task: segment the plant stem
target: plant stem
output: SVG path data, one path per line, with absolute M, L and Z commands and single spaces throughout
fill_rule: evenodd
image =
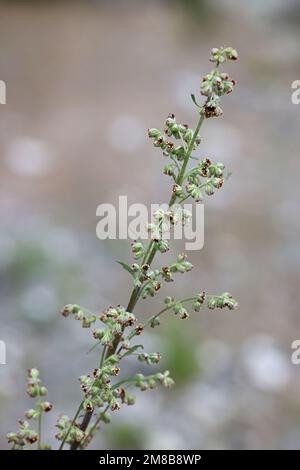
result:
M 205 118 L 202 107 L 199 112 L 200 116 L 195 130 L 192 138 L 187 149 L 183 163 L 177 179 L 176 183 L 181 186 L 184 180 L 185 173 L 192 151 L 200 130 Z M 136 287 L 132 291 L 126 311 L 132 313 L 139 299 L 140 295 L 142 291 L 142 287 Z M 152 263 L 156 254 L 156 249 L 155 242 L 151 240 L 143 260 L 143 264 L 147 263 L 150 266 Z M 88 426 L 93 415 L 93 412 L 86 412 L 81 423 L 80 428 L 84 433 Z M 119 343 L 121 339 L 120 337 L 115 337 L 112 347 L 108 348 L 105 355 L 105 359 L 109 357 L 116 352 Z M 177 197 L 174 192 L 170 199 L 169 206 L 170 207 L 175 203 Z M 81 443 L 74 442 L 71 446 L 71 450 L 77 450 Z
M 68 437 L 72 427 L 75 423 L 78 416 L 82 408 L 83 402 L 84 401 L 82 401 L 79 406 L 77 411 L 73 419 L 71 424 L 70 424 L 69 428 L 64 437 L 58 450 L 63 450 L 64 445 Z
M 85 445 L 88 444 L 88 440 L 90 436 L 92 437 L 98 426 L 102 420 L 102 414 L 101 412 L 99 416 L 96 420 L 94 424 L 91 428 L 88 433 L 84 439 L 82 443 L 80 443 L 80 449 L 83 450 Z M 108 405 L 104 410 L 103 413 L 105 413 L 108 411 L 109 407 Z
M 38 420 L 38 434 L 39 438 L 38 443 L 38 450 L 41 450 L 41 446 L 42 446 L 41 442 L 42 434 L 42 411 L 40 407 L 40 410 Z
M 193 137 L 188 147 L 183 163 L 182 167 L 177 179 L 177 183 L 180 187 L 182 185 L 184 178 L 186 169 L 196 140 L 198 136 L 200 129 L 204 121 L 205 117 L 205 116 L 201 109 L 200 113 L 200 117 L 197 124 L 196 128 L 194 132 Z M 169 206 L 170 207 L 175 203 L 176 199 L 176 194 L 173 194 L 170 201 Z

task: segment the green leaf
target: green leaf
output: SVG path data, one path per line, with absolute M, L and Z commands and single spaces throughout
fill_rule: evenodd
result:
M 127 263 L 119 261 L 116 262 L 121 265 L 125 271 L 126 271 L 132 275 L 134 277 L 135 274 L 132 268 Z
M 144 349 L 144 346 L 140 344 L 136 345 L 132 347 L 125 353 L 123 357 L 129 356 L 130 355 L 136 351 L 136 350 L 140 348 L 143 349 Z
M 195 105 L 199 108 L 201 108 L 201 107 L 197 102 L 194 94 L 191 94 L 191 98 Z

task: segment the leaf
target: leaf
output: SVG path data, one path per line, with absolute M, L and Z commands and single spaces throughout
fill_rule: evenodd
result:
M 121 265 L 125 271 L 126 271 L 132 275 L 134 277 L 135 274 L 133 270 L 127 263 L 119 261 L 116 262 Z
M 201 108 L 201 107 L 197 102 L 194 94 L 191 94 L 191 98 L 195 105 L 199 108 Z
M 144 346 L 140 344 L 138 345 L 136 345 L 132 347 L 125 353 L 123 357 L 129 356 L 130 355 L 138 349 L 140 349 L 138 348 L 144 349 Z

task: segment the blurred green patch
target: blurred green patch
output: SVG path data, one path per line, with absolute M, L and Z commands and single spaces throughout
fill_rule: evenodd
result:
M 76 261 L 70 260 L 62 262 L 51 254 L 43 244 L 38 244 L 36 241 L 18 242 L 10 263 L 6 268 L 5 275 L 7 284 L 5 288 L 6 293 L 14 296 L 15 303 L 14 308 L 19 317 L 33 324 L 38 328 L 47 330 L 47 325 L 59 320 L 57 313 L 63 305 L 67 303 L 74 298 L 79 300 L 87 288 L 80 266 Z M 36 295 L 36 301 L 34 301 L 34 295 Z
M 186 321 L 175 318 L 173 322 L 168 322 L 168 325 L 162 326 L 161 334 L 164 338 L 165 349 L 164 352 L 164 368 L 169 370 L 174 381 L 175 379 L 176 387 L 183 386 L 192 381 L 201 374 L 201 367 L 197 351 L 200 340 L 198 336 L 195 341 L 191 338 L 191 334 L 186 327 Z
M 47 265 L 50 261 L 47 253 L 42 246 L 40 246 L 35 243 L 19 243 L 16 248 L 13 259 L 7 269 L 7 275 L 10 275 L 13 280 L 14 284 L 19 283 L 23 283 L 25 279 L 27 282 L 36 277 L 40 275 L 44 270 Z

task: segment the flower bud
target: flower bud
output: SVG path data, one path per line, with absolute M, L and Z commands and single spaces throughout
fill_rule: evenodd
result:
M 13 432 L 11 432 L 6 434 L 6 438 L 9 444 L 10 443 L 17 443 L 19 442 L 19 438 L 17 434 Z
M 50 402 L 46 401 L 41 403 L 41 407 L 44 412 L 48 412 L 52 410 L 53 406 Z
M 231 47 L 227 47 L 224 51 L 227 59 L 230 60 L 237 60 L 238 58 L 238 54 L 236 50 Z
M 41 396 L 46 396 L 48 393 L 48 391 L 46 387 L 45 386 L 41 386 L 39 390 L 40 397 Z
M 172 305 L 174 302 L 174 298 L 170 297 L 172 296 L 167 296 L 164 301 L 164 303 L 168 306 Z
M 28 370 L 28 377 L 32 379 L 37 379 L 39 377 L 39 373 L 38 369 L 34 368 L 32 368 Z
M 189 317 L 189 313 L 185 310 L 186 311 L 182 311 L 180 314 L 180 318 L 183 319 L 188 319 Z
M 39 387 L 37 386 L 29 385 L 27 388 L 27 393 L 30 397 L 34 398 L 38 396 L 39 394 Z
M 214 194 L 214 189 L 212 185 L 213 184 L 208 183 L 206 184 L 204 189 L 206 194 L 209 195 L 209 196 Z
M 216 300 L 214 298 L 210 298 L 212 299 L 209 299 L 207 306 L 208 308 L 213 310 L 214 308 L 215 310 L 216 304 Z
M 37 432 L 32 430 L 30 430 L 27 434 L 25 438 L 25 439 L 29 444 L 33 444 L 39 440 L 39 437 Z
M 184 192 L 181 186 L 177 184 L 174 184 L 172 190 L 173 194 L 176 194 L 176 196 L 184 196 Z
M 134 405 L 136 401 L 135 397 L 132 395 L 126 395 L 126 404 L 130 406 Z
M 224 305 L 228 307 L 229 310 L 231 310 L 235 309 L 238 305 L 238 303 L 233 299 L 226 299 L 224 303 Z
M 34 419 L 38 416 L 38 412 L 34 409 L 28 409 L 30 410 L 26 411 L 25 415 L 27 419 Z
M 221 107 L 220 106 L 212 105 L 205 105 L 204 108 L 204 114 L 206 118 L 217 117 L 221 116 L 223 113 L 223 111 Z
M 111 411 L 116 411 L 120 410 L 120 405 L 118 401 L 113 397 L 110 402 L 110 407 Z
M 197 301 L 199 301 L 202 305 L 204 302 L 206 297 L 206 293 L 204 292 L 199 292 L 201 293 L 197 294 Z
M 140 242 L 132 242 L 132 250 L 134 259 L 139 259 L 144 256 L 145 251 L 144 248 L 143 244 Z
M 175 176 L 175 168 L 173 164 L 169 164 L 164 167 L 163 172 L 166 175 L 171 176 Z
M 85 401 L 84 399 L 83 406 L 84 410 L 88 412 L 92 412 L 94 410 L 94 406 L 92 400 L 88 399 L 86 399 Z
M 185 151 L 183 146 L 178 146 L 174 149 L 173 153 L 176 157 L 178 161 L 184 160 L 183 159 L 185 155 Z
M 168 117 L 165 122 L 165 125 L 168 127 L 170 127 L 177 123 L 176 122 L 175 115 L 172 113 L 171 112 L 168 116 Z
M 93 332 L 93 336 L 94 338 L 99 340 L 102 339 L 103 336 L 105 332 L 105 330 L 101 329 L 97 329 Z
M 194 133 L 192 130 L 193 129 L 188 129 L 185 134 L 184 137 L 184 141 L 188 143 L 192 140 Z
M 211 179 L 211 183 L 215 188 L 219 189 L 223 186 L 224 180 L 223 178 L 219 178 L 215 177 Z
M 155 327 L 160 325 L 160 322 L 158 318 L 156 318 L 152 320 L 150 324 L 151 328 L 155 328 Z
M 158 250 L 162 253 L 166 253 L 169 249 L 169 246 L 168 241 L 163 239 L 164 240 L 160 240 L 157 244 L 157 246 Z
M 146 388 L 155 389 L 156 387 L 156 381 L 154 379 L 150 379 L 148 382 L 148 387 Z
M 199 202 L 203 199 L 201 191 L 198 187 L 197 185 L 192 183 L 193 184 L 189 184 L 186 189 L 187 189 L 188 194 L 196 201 L 194 202 Z
M 161 132 L 158 129 L 154 128 L 150 128 L 152 129 L 148 129 L 148 136 L 151 138 L 156 138 L 156 139 L 161 136 Z

